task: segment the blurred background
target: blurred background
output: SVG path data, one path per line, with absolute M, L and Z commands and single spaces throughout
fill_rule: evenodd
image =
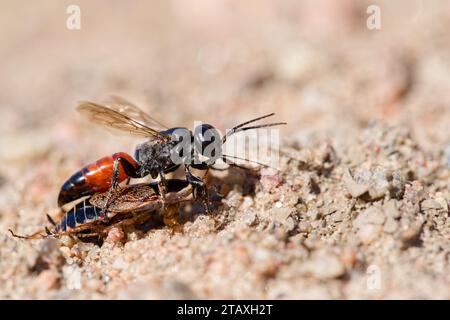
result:
M 121 96 L 137 104 L 167 126 L 193 126 L 195 119 L 210 123 L 223 130 L 235 124 L 262 114 L 276 112 L 276 120 L 290 123 L 281 130 L 282 145 L 310 147 L 328 140 L 341 155 L 348 141 L 360 135 L 361 130 L 375 121 L 408 127 L 423 149 L 432 154 L 447 154 L 450 166 L 450 2 L 443 0 L 424 1 L 420 0 L 372 1 L 333 0 L 273 1 L 266 0 L 120 1 L 115 0 L 77 1 L 46 0 L 42 1 L 3 1 L 1 5 L 0 17 L 0 197 L 2 230 L 13 226 L 19 215 L 22 221 L 21 230 L 33 230 L 45 220 L 42 213 L 56 207 L 56 196 L 62 182 L 84 164 L 118 151 L 132 152 L 137 141 L 134 137 L 115 136 L 80 119 L 74 109 L 78 100 L 100 101 L 112 94 Z M 81 27 L 78 31 L 67 28 L 68 8 L 72 4 L 80 8 Z M 367 9 L 371 4 L 380 9 L 379 29 L 371 30 L 368 25 L 374 13 Z
M 448 139 L 448 94 L 450 4 L 446 1 L 371 1 L 333 0 L 278 1 L 194 0 L 187 5 L 184 1 L 50 1 L 3 1 L 0 16 L 0 57 L 1 61 L 0 88 L 2 155 L 14 156 L 14 151 L 4 146 L 21 148 L 13 140 L 27 134 L 33 135 L 34 145 L 61 143 L 66 149 L 60 151 L 75 157 L 78 139 L 91 138 L 100 152 L 98 142 L 77 118 L 74 109 L 77 101 L 85 99 L 98 101 L 110 94 L 120 95 L 134 102 L 168 125 L 192 125 L 193 120 L 203 120 L 224 128 L 255 115 L 275 111 L 280 119 L 289 120 L 290 126 L 283 131 L 305 145 L 318 136 L 332 138 L 353 128 L 363 126 L 373 119 L 411 123 L 420 120 L 420 135 L 427 134 L 428 139 Z M 65 11 L 73 3 L 81 9 L 81 30 L 68 30 L 66 22 L 70 15 Z M 367 9 L 373 3 L 381 9 L 380 30 L 369 30 L 367 26 Z

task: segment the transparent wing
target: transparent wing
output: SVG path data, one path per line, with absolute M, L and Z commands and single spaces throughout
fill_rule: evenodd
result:
M 106 101 L 105 105 L 121 113 L 125 114 L 129 117 L 145 125 L 158 131 L 163 131 L 169 128 L 163 124 L 152 117 L 149 114 L 142 110 L 134 104 L 127 100 L 121 97 L 117 96 L 112 96 Z
M 137 107 L 118 109 L 118 105 L 111 106 L 109 105 L 101 105 L 93 102 L 83 101 L 85 102 L 80 102 L 76 109 L 79 113 L 92 122 L 114 129 L 136 135 L 143 136 L 147 138 L 162 141 L 166 141 L 170 140 L 170 137 L 161 133 L 156 129 L 149 126 L 145 123 L 137 116 L 138 119 L 133 118 L 138 109 Z M 146 114 L 142 111 L 139 111 L 143 114 Z

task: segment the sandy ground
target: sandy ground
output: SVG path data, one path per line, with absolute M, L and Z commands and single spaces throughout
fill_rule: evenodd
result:
M 259 298 L 290 299 L 417 298 L 450 299 L 450 127 L 450 5 L 448 1 L 381 1 L 381 30 L 368 30 L 366 25 L 368 1 L 195 1 L 187 7 L 184 1 L 80 1 L 82 30 L 67 30 L 66 23 L 68 1 L 29 1 L 3 2 L 0 17 L 0 274 L 0 298 L 94 299 L 115 298 Z M 211 216 L 194 209 L 184 213 L 187 219 L 182 232 L 174 233 L 164 226 L 144 231 L 137 228 L 125 233 L 124 242 L 106 241 L 102 246 L 76 241 L 47 239 L 31 241 L 13 239 L 7 231 L 9 227 L 20 233 L 31 233 L 46 225 L 45 213 L 57 213 L 56 197 L 63 181 L 84 164 L 118 151 L 132 152 L 139 139 L 112 135 L 79 119 L 74 110 L 77 100 L 100 100 L 111 94 L 121 95 L 139 105 L 167 125 L 192 127 L 195 120 L 211 123 L 223 130 L 237 123 L 265 113 L 276 112 L 276 120 L 290 123 L 281 130 L 280 171 L 262 169 L 260 178 L 239 170 L 210 176 L 209 184 L 218 188 L 224 195 Z M 220 230 L 214 222 L 222 221 Z

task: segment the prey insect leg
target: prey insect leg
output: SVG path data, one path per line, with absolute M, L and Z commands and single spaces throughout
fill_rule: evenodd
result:
M 165 209 L 166 199 L 166 195 L 168 188 L 168 184 L 167 180 L 164 175 L 164 172 L 160 172 L 160 180 L 158 183 L 158 189 L 160 193 L 163 200 L 162 208 L 163 212 Z

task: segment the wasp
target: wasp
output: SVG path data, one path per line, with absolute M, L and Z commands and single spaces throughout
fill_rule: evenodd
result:
M 231 160 L 236 157 L 226 155 L 222 153 L 222 146 L 231 135 L 243 131 L 287 124 L 283 122 L 279 122 L 266 124 L 252 125 L 257 121 L 273 116 L 274 112 L 242 123 L 234 127 L 221 138 L 216 128 L 209 124 L 201 124 L 192 131 L 184 127 L 167 128 L 136 106 L 122 98 L 113 97 L 110 102 L 103 104 L 85 101 L 80 103 L 76 108 L 84 117 L 93 122 L 114 129 L 143 137 L 147 140 L 137 146 L 133 157 L 127 153 L 121 152 L 102 158 L 95 162 L 87 165 L 73 175 L 62 185 L 58 198 L 58 203 L 60 207 L 79 198 L 99 192 L 109 191 L 109 196 L 102 211 L 106 212 L 110 204 L 112 191 L 122 182 L 131 178 L 142 178 L 149 175 L 154 179 L 160 178 L 159 184 L 163 197 L 167 188 L 167 180 L 164 175 L 174 171 L 183 165 L 187 182 L 193 186 L 193 193 L 196 198 L 208 199 L 206 184 L 201 178 L 191 173 L 191 168 L 202 170 L 207 170 L 215 164 L 216 160 L 221 159 L 230 166 L 240 166 Z M 208 202 L 204 201 L 205 208 L 209 212 Z
M 64 214 L 60 221 L 56 223 L 53 218 L 47 215 L 51 227 L 27 236 L 16 235 L 12 230 L 8 230 L 14 237 L 26 239 L 36 239 L 45 238 L 51 236 L 58 238 L 65 235 L 74 236 L 81 238 L 94 237 L 104 238 L 112 227 L 122 227 L 128 225 L 140 225 L 155 217 L 162 211 L 162 217 L 165 224 L 169 226 L 175 226 L 176 222 L 174 216 L 182 202 L 191 200 L 189 198 L 192 194 L 192 185 L 185 180 L 175 179 L 168 179 L 167 182 L 168 189 L 164 199 L 159 192 L 158 184 L 156 182 L 136 184 L 125 186 L 114 190 L 111 199 L 112 199 L 106 215 L 102 214 L 102 209 L 109 196 L 109 192 L 98 193 L 80 202 Z

